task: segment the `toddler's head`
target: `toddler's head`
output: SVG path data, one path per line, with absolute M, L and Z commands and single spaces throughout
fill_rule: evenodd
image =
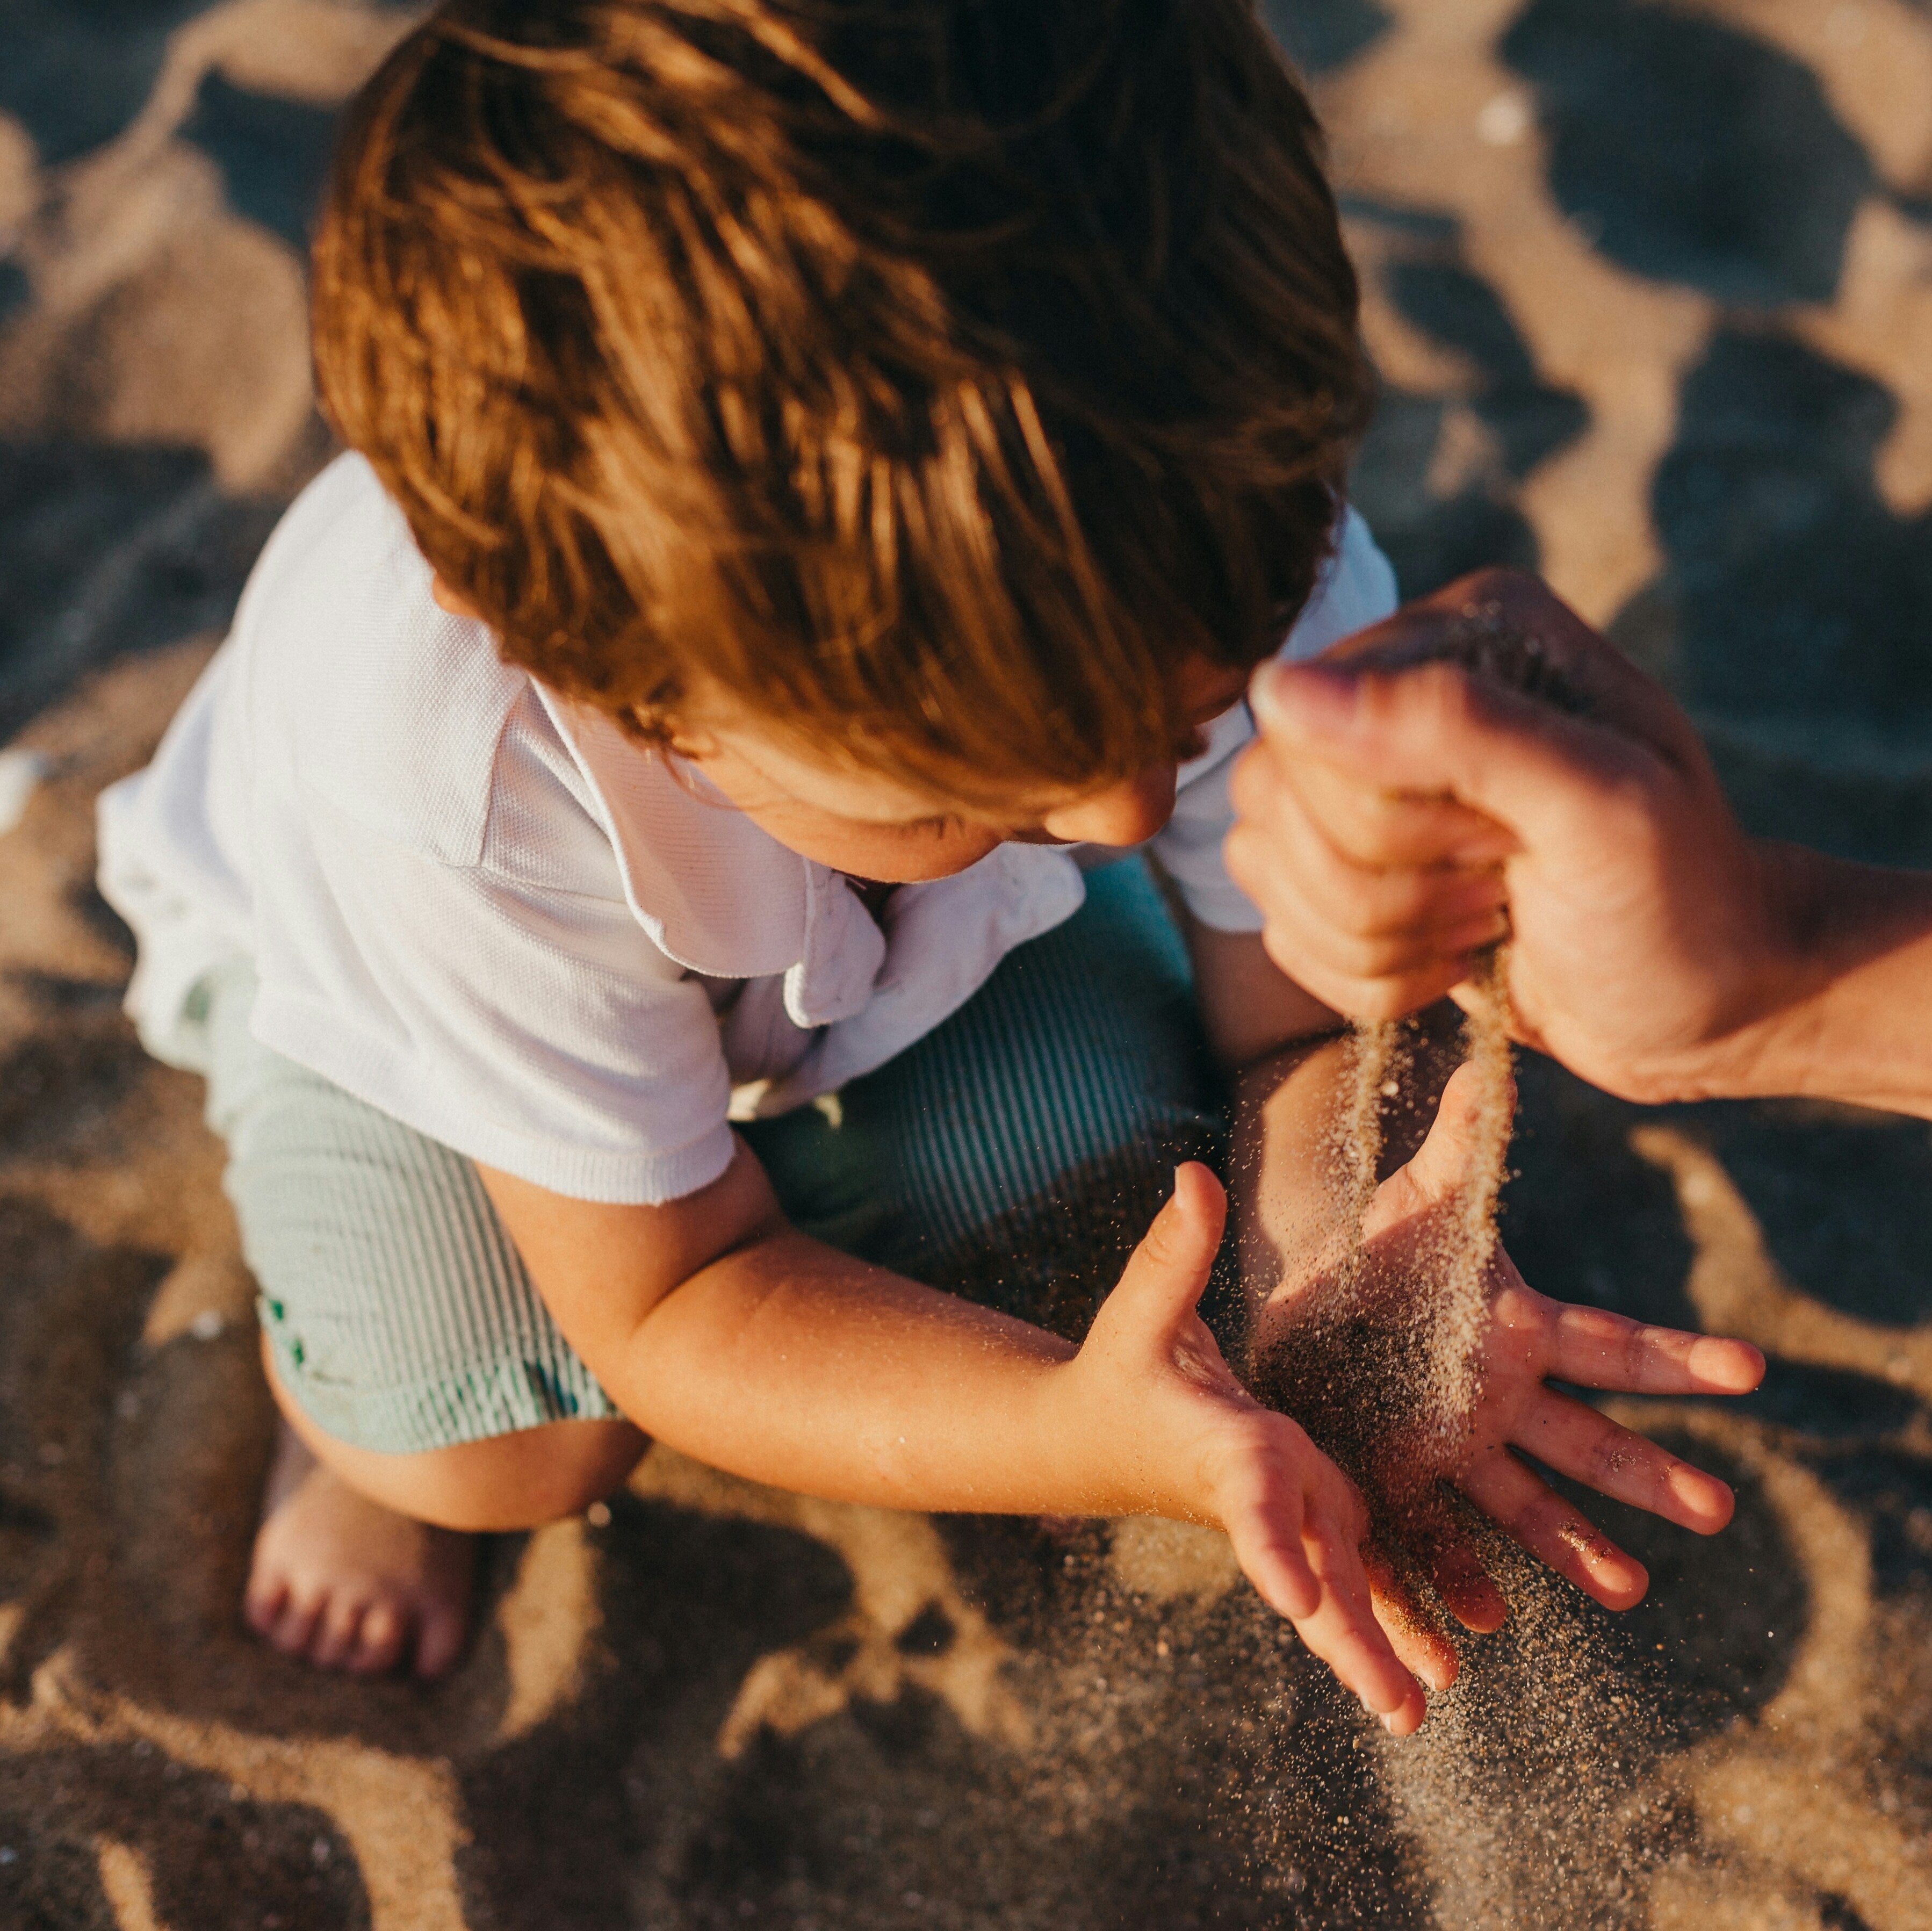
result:
M 314 333 L 325 405 L 400 504 L 446 593 L 490 623 L 512 661 L 686 754 L 788 844 L 862 876 L 916 878 L 958 870 L 1006 836 L 1135 841 L 1165 819 L 1174 766 L 1302 607 L 1330 539 L 1342 466 L 1369 406 L 1355 292 L 1306 102 L 1244 0 L 452 0 L 398 46 L 352 114 L 316 244 Z

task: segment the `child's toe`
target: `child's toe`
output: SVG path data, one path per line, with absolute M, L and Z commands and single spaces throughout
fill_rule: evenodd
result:
M 361 1624 L 367 1606 L 364 1598 L 344 1591 L 332 1597 L 320 1621 L 309 1650 L 311 1660 L 320 1667 L 338 1668 L 346 1663 L 358 1647 Z
M 377 1674 L 392 1669 L 400 1659 L 408 1626 L 405 1616 L 396 1604 L 385 1599 L 372 1604 L 363 1614 L 356 1648 L 348 1660 L 347 1666 L 358 1673 Z
M 416 1663 L 417 1675 L 430 1681 L 443 1675 L 454 1665 L 462 1650 L 466 1633 L 466 1618 L 463 1614 L 441 1603 L 425 1603 L 420 1612 Z
M 289 1598 L 289 1590 L 286 1579 L 278 1574 L 252 1575 L 243 1598 L 243 1613 L 248 1626 L 259 1635 L 271 1637 Z
M 287 1654 L 301 1654 L 309 1648 L 326 1600 L 320 1593 L 309 1594 L 290 1586 L 278 1616 L 264 1633 L 274 1647 Z

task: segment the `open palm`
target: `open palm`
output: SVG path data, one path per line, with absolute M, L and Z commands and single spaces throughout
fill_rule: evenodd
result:
M 1444 1318 L 1441 1288 L 1474 1141 L 1476 1082 L 1466 1068 L 1448 1083 L 1431 1134 L 1413 1159 L 1380 1186 L 1364 1218 L 1359 1256 L 1331 1261 L 1277 1291 L 1258 1322 L 1253 1354 L 1256 1390 L 1295 1420 L 1358 1481 L 1369 1504 L 1378 1561 L 1370 1572 L 1386 1595 L 1407 1597 L 1418 1573 L 1432 1581 L 1451 1612 L 1472 1629 L 1494 1629 L 1506 1612 L 1472 1545 L 1457 1494 L 1549 1566 L 1610 1608 L 1630 1608 L 1647 1588 L 1646 1572 L 1536 1474 L 1525 1456 L 1608 1496 L 1706 1534 L 1730 1520 L 1733 1498 L 1724 1483 L 1549 1384 L 1552 1380 L 1600 1390 L 1663 1395 L 1744 1393 L 1758 1384 L 1764 1360 L 1748 1344 L 1645 1324 L 1537 1294 L 1498 1244 L 1484 1273 L 1484 1306 L 1472 1330 Z

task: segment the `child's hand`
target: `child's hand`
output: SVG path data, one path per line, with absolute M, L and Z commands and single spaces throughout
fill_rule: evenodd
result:
M 1075 1358 L 1061 1370 L 1072 1405 L 1066 1424 L 1106 1465 L 1108 1512 L 1142 1510 L 1220 1524 L 1251 1582 L 1393 1735 L 1412 1734 L 1425 1714 L 1421 1690 L 1376 1619 L 1361 1552 L 1368 1517 L 1357 1490 L 1293 1420 L 1258 1403 L 1237 1381 L 1196 1310 L 1220 1246 L 1226 1198 L 1208 1168 L 1192 1162 L 1178 1169 L 1174 1195 L 1156 1219 Z
M 1610 1608 L 1632 1607 L 1647 1588 L 1647 1574 L 1519 1459 L 1525 1453 L 1601 1493 L 1707 1535 L 1729 1522 L 1734 1500 L 1725 1484 L 1545 1384 L 1551 1378 L 1588 1388 L 1660 1395 L 1744 1393 L 1762 1379 L 1763 1357 L 1748 1344 L 1640 1324 L 1602 1310 L 1554 1302 L 1529 1288 L 1498 1244 L 1487 1269 L 1488 1321 L 1474 1343 L 1468 1411 L 1448 1417 L 1430 1413 L 1419 1371 L 1425 1357 L 1447 1345 L 1428 1321 L 1467 1171 L 1478 1094 L 1472 1069 L 1462 1068 L 1448 1084 L 1430 1135 L 1413 1159 L 1380 1186 L 1364 1222 L 1362 1258 L 1353 1281 L 1335 1265 L 1279 1292 L 1262 1316 L 1256 1338 L 1256 1381 L 1336 1453 L 1368 1493 L 1378 1543 L 1428 1571 L 1450 1611 L 1472 1629 L 1496 1628 L 1505 1608 L 1442 1494 L 1450 1485 L 1534 1555 Z

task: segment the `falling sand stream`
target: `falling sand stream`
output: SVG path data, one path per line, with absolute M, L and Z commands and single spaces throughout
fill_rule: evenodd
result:
M 1438 1478 L 1455 1465 L 1480 1398 L 1480 1355 L 1499 1203 L 1514 1114 L 1508 947 L 1500 944 L 1486 954 L 1466 998 L 1462 1050 L 1477 1083 L 1462 1186 L 1442 1210 L 1377 1236 L 1372 1265 L 1364 1233 L 1378 1183 L 1387 1104 L 1400 1096 L 1414 1037 L 1401 1022 L 1359 1023 L 1351 1042 L 1350 1068 L 1333 1132 L 1334 1186 L 1325 1239 L 1335 1243 L 1336 1257 L 1307 1309 L 1256 1364 L 1258 1392 L 1301 1422 L 1365 1491 L 1378 1545 L 1399 1570 L 1426 1576 L 1430 1547 L 1450 1529 Z M 1516 629 L 1494 604 L 1467 607 L 1428 650 L 1565 711 L 1586 706 L 1537 640 Z M 1406 649 L 1388 657 L 1388 668 L 1419 661 Z

